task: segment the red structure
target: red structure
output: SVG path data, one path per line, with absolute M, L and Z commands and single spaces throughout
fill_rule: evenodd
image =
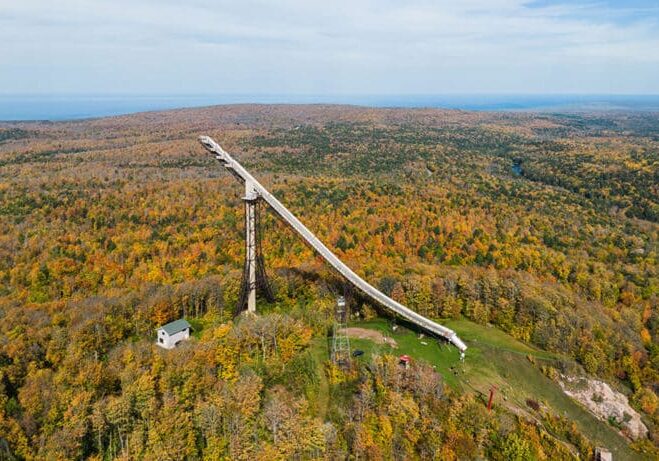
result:
M 497 391 L 497 387 L 498 386 L 492 385 L 490 389 L 490 391 L 488 403 L 487 408 L 488 412 L 490 412 L 492 407 L 493 399 L 496 389 Z
M 405 366 L 405 368 L 408 368 L 410 364 L 411 360 L 410 356 L 408 355 L 401 355 L 399 358 L 399 362 L 400 364 Z

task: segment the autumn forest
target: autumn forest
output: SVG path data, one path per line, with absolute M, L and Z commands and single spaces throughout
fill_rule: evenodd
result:
M 278 106 L 236 105 L 67 122 L 0 123 L 0 459 L 188 460 L 203 459 L 588 459 L 609 436 L 621 445 L 619 458 L 656 459 L 659 453 L 659 326 L 657 257 L 659 230 L 659 118 L 656 114 L 613 112 L 554 114 L 358 108 L 349 106 Z M 243 189 L 197 142 L 202 133 L 214 137 L 352 269 L 393 298 L 429 318 L 494 335 L 534 352 L 509 357 L 534 376 L 556 386 L 568 374 L 602 380 L 626 396 L 648 431 L 639 437 L 630 436 L 622 421 L 604 421 L 601 440 L 550 402 L 531 395 L 519 405 L 501 398 L 489 412 L 477 384 L 418 356 L 408 369 L 400 366 L 396 350 L 369 349 L 346 370 L 330 363 L 328 349 L 336 296 L 347 293 L 344 282 L 270 211 L 262 209 L 263 254 L 276 302 L 258 301 L 258 315 L 234 318 L 244 257 Z M 183 316 L 193 325 L 193 338 L 171 351 L 155 345 L 155 328 Z M 353 325 L 390 324 L 395 320 L 355 292 L 348 293 Z M 479 334 L 469 337 L 465 366 L 477 367 Z M 422 333 L 400 323 L 412 340 Z

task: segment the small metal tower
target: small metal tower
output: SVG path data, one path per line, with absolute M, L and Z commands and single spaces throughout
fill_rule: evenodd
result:
M 333 332 L 331 358 L 332 362 L 341 367 L 348 367 L 350 363 L 350 345 L 348 336 L 346 331 L 348 315 L 348 308 L 344 296 L 338 297 L 335 312 L 335 319 L 333 327 Z

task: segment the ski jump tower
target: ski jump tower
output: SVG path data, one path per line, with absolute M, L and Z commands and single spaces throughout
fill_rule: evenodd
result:
M 246 245 L 245 260 L 239 300 L 236 310 L 236 315 L 245 310 L 252 313 L 256 313 L 256 295 L 257 289 L 270 302 L 274 301 L 274 296 L 266 277 L 264 261 L 261 248 L 260 221 L 260 197 L 253 183 L 245 179 L 245 195 L 243 199 L 245 206 L 245 239 Z
M 327 248 L 314 234 L 240 164 L 236 161 L 209 136 L 202 136 L 198 139 L 204 147 L 238 180 L 245 185 L 245 216 L 246 254 L 240 300 L 237 309 L 238 313 L 246 309 L 251 312 L 256 311 L 256 292 L 258 287 L 266 297 L 272 298 L 272 293 L 267 283 L 260 246 L 260 236 L 258 220 L 260 203 L 264 202 L 310 246 L 351 284 L 373 301 L 428 332 L 444 338 L 457 347 L 463 357 L 467 347 L 454 331 L 424 317 L 385 295 L 360 277 Z

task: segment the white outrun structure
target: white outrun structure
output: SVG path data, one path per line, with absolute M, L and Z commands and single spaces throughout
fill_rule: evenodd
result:
M 179 319 L 160 327 L 157 331 L 157 345 L 166 349 L 171 349 L 177 346 L 179 342 L 189 339 L 190 336 L 191 326 L 185 319 Z

